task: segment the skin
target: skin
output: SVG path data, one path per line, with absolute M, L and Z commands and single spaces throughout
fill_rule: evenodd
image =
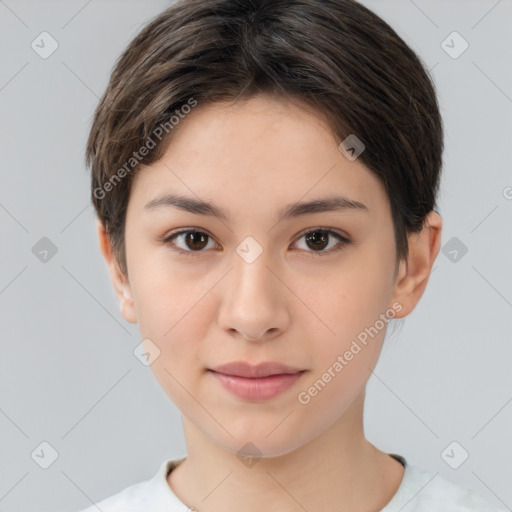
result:
M 385 327 L 306 405 L 296 398 L 325 373 L 366 327 L 373 326 L 383 313 L 399 303 L 395 318 L 403 318 L 413 310 L 423 293 L 440 246 L 442 219 L 432 210 L 425 230 L 409 236 L 409 255 L 394 274 L 396 259 L 390 204 L 381 182 L 357 159 L 351 162 L 342 153 L 326 122 L 318 114 L 297 103 L 261 96 L 242 102 L 197 106 L 181 123 L 163 158 L 135 175 L 128 206 L 125 231 L 128 277 L 120 272 L 103 225 L 98 221 L 99 246 L 107 263 L 124 319 L 138 324 L 142 338 L 149 338 L 162 352 L 150 366 L 158 381 L 182 414 L 188 457 L 168 476 L 168 484 L 183 503 L 202 512 L 246 510 L 313 511 L 379 511 L 393 497 L 403 478 L 403 466 L 366 440 L 363 429 L 363 409 L 366 384 L 377 362 L 385 334 Z M 205 369 L 238 359 L 250 362 L 276 361 L 307 370 L 293 386 L 272 399 L 258 402 L 239 399 L 230 393 Z M 336 193 L 366 204 L 368 212 L 351 210 L 313 213 L 276 223 L 277 212 L 289 203 L 316 199 Z M 168 206 L 147 210 L 144 205 L 164 192 L 177 193 L 213 202 L 231 213 L 230 223 Z M 184 235 L 173 242 L 192 256 L 182 255 L 161 240 L 177 228 L 196 228 L 210 235 L 202 245 L 187 244 Z M 307 242 L 303 231 L 320 227 L 334 229 L 352 242 L 344 246 L 332 235 L 326 249 Z M 252 236 L 264 250 L 254 262 L 248 264 L 235 250 L 247 236 Z M 262 454 L 253 466 L 245 466 L 237 455 L 249 440 Z

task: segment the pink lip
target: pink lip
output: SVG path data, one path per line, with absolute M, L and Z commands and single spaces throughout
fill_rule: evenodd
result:
M 290 374 L 294 374 L 302 371 L 298 368 L 291 367 L 277 362 L 263 362 L 256 365 L 252 365 L 244 361 L 237 361 L 217 366 L 210 369 L 216 372 L 234 376 L 254 378 L 259 377 L 265 377 L 273 375 Z
M 235 395 L 243 399 L 255 401 L 261 401 L 273 398 L 293 385 L 300 377 L 305 370 L 301 370 L 277 363 L 264 363 L 254 366 L 242 361 L 240 361 L 219 366 L 213 369 L 208 370 L 226 389 Z

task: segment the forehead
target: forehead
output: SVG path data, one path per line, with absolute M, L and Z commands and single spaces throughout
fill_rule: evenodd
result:
M 266 97 L 256 97 L 236 103 L 222 102 L 198 106 L 181 121 L 163 157 L 156 163 L 143 168 L 134 177 L 131 191 L 140 207 L 165 192 L 178 192 L 220 204 L 230 205 L 238 212 L 259 207 L 281 209 L 284 204 L 336 194 L 367 205 L 373 211 L 387 207 L 387 197 L 379 179 L 358 160 L 350 161 L 338 149 L 339 143 L 324 118 L 313 110 L 297 102 L 277 100 Z

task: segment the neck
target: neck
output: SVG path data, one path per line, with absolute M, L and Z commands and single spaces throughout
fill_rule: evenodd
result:
M 380 510 L 388 503 L 400 485 L 404 470 L 400 463 L 368 442 L 364 436 L 362 420 L 363 396 L 356 404 L 323 433 L 309 442 L 288 453 L 278 456 L 256 458 L 244 464 L 236 454 L 216 444 L 185 417 L 183 419 L 188 456 L 168 477 L 168 483 L 181 501 L 199 512 L 208 512 L 222 510 L 226 512 L 239 511 L 242 507 L 247 512 L 266 510 L 271 502 L 272 508 L 284 512 L 301 512 L 305 510 L 342 511 L 369 511 Z

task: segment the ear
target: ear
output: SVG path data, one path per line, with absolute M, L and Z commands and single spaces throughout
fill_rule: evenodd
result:
M 125 320 L 131 323 L 137 323 L 131 288 L 127 276 L 124 275 L 120 268 L 113 251 L 109 235 L 108 235 L 102 222 L 97 218 L 97 226 L 98 238 L 101 252 L 106 262 L 111 278 L 120 306 L 121 313 Z
M 426 220 L 428 224 L 423 228 L 421 232 L 412 234 L 408 236 L 409 252 L 407 259 L 400 262 L 395 285 L 393 297 L 391 303 L 397 302 L 402 305 L 402 310 L 394 317 L 399 318 L 407 316 L 416 306 L 424 292 L 430 275 L 433 264 L 439 252 L 441 243 L 442 220 L 439 214 L 432 210 L 428 215 Z

